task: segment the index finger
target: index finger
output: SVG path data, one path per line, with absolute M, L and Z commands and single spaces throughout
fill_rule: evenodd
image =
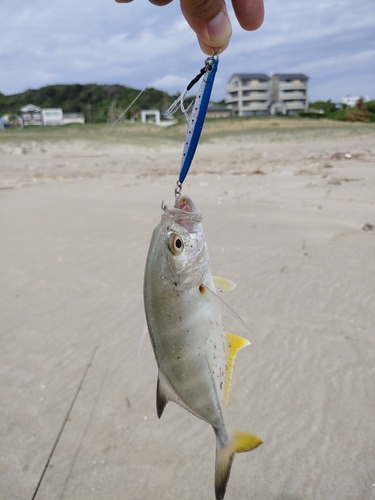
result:
M 250 31 L 258 29 L 262 25 L 264 18 L 264 5 L 263 0 L 232 0 L 232 5 L 239 23 L 243 29 Z

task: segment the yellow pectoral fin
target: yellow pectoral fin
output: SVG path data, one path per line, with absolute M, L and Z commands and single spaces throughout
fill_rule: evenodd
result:
M 228 346 L 227 359 L 227 370 L 224 389 L 224 406 L 226 406 L 229 398 L 230 389 L 233 369 L 235 357 L 237 353 L 240 349 L 249 345 L 250 343 L 248 340 L 236 335 L 226 331 L 227 342 Z
M 229 280 L 224 278 L 213 276 L 213 280 L 216 287 L 218 291 L 222 292 L 231 291 L 236 287 L 236 284 Z

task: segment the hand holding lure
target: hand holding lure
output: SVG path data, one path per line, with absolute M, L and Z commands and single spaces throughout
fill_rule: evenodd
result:
M 179 177 L 177 183 L 177 187 L 175 191 L 176 201 L 180 197 L 182 185 L 185 179 L 190 167 L 199 141 L 205 118 L 218 65 L 219 58 L 217 53 L 206 59 L 204 68 L 200 72 L 189 84 L 186 89 L 163 115 L 168 116 L 172 115 L 179 107 L 185 115 L 188 121 L 188 128 L 184 144 Z M 199 80 L 203 75 L 203 79 L 198 94 L 194 102 L 190 118 L 187 113 L 191 105 L 185 108 L 183 102 L 187 93 Z

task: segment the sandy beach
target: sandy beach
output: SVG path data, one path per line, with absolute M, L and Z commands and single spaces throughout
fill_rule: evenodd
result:
M 145 323 L 142 294 L 143 272 L 152 230 L 159 223 L 162 200 L 171 205 L 180 163 L 184 125 L 165 131 L 149 125 L 142 127 L 121 126 L 106 137 L 94 128 L 94 138 L 74 127 L 61 132 L 0 131 L 0 284 L 0 500 L 31 500 L 84 372 L 88 372 L 36 496 L 36 500 L 177 500 L 213 499 L 215 440 L 211 427 L 171 402 L 160 421 L 156 416 L 155 399 L 157 368 L 147 337 L 138 352 Z M 375 500 L 375 125 L 276 119 L 208 122 L 183 190 L 202 211 L 213 274 L 233 280 L 238 287 L 224 298 L 249 326 L 259 343 L 241 351 L 236 359 L 230 400 L 224 416 L 228 427 L 254 433 L 265 442 L 260 448 L 235 458 L 225 500 Z

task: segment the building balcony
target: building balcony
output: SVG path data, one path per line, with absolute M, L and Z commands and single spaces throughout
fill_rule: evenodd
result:
M 228 85 L 226 88 L 226 92 L 229 93 L 235 92 L 239 90 L 246 91 L 246 90 L 250 91 L 263 90 L 269 91 L 270 89 L 270 82 L 265 82 L 251 83 L 251 80 L 248 84 L 244 85 L 237 83 Z
M 228 104 L 227 103 L 226 108 L 231 110 L 234 111 L 238 110 L 238 106 L 237 103 L 233 103 L 235 104 Z
M 242 107 L 243 110 L 257 111 L 260 110 L 267 110 L 269 106 L 269 102 L 268 100 L 263 102 L 258 101 L 252 102 L 247 101 L 243 102 L 241 107 Z
M 241 88 L 243 90 L 248 90 L 252 91 L 261 90 L 265 90 L 269 91 L 270 89 L 270 81 L 266 82 L 264 82 L 252 83 L 251 81 L 246 85 L 242 85 Z
M 279 91 L 292 90 L 306 90 L 308 87 L 308 82 L 288 82 L 278 81 L 278 83 Z
M 234 83 L 236 84 L 231 84 L 227 85 L 226 89 L 226 93 L 230 94 L 231 93 L 238 92 L 239 88 L 238 83 Z
M 306 101 L 285 101 L 284 99 L 283 104 L 286 106 L 287 110 L 305 110 L 306 108 Z
M 253 91 L 250 95 L 246 95 L 239 98 L 238 96 L 233 96 L 227 95 L 225 99 L 225 104 L 237 104 L 242 107 L 247 107 L 254 104 L 262 104 L 267 105 L 270 101 L 270 92 L 264 93 L 253 93 Z
M 238 103 L 239 99 L 240 100 L 238 96 L 227 95 L 225 98 L 225 103 L 228 104 L 234 103 Z
M 250 91 L 243 90 L 245 91 L 242 91 L 242 100 L 250 101 L 255 100 L 269 100 L 270 98 L 270 93 L 269 91 L 261 92 L 257 92 L 252 90 Z
M 306 98 L 306 92 L 295 90 L 297 91 L 289 91 L 285 92 L 280 90 L 279 95 L 279 100 L 287 101 L 288 100 L 305 100 Z

